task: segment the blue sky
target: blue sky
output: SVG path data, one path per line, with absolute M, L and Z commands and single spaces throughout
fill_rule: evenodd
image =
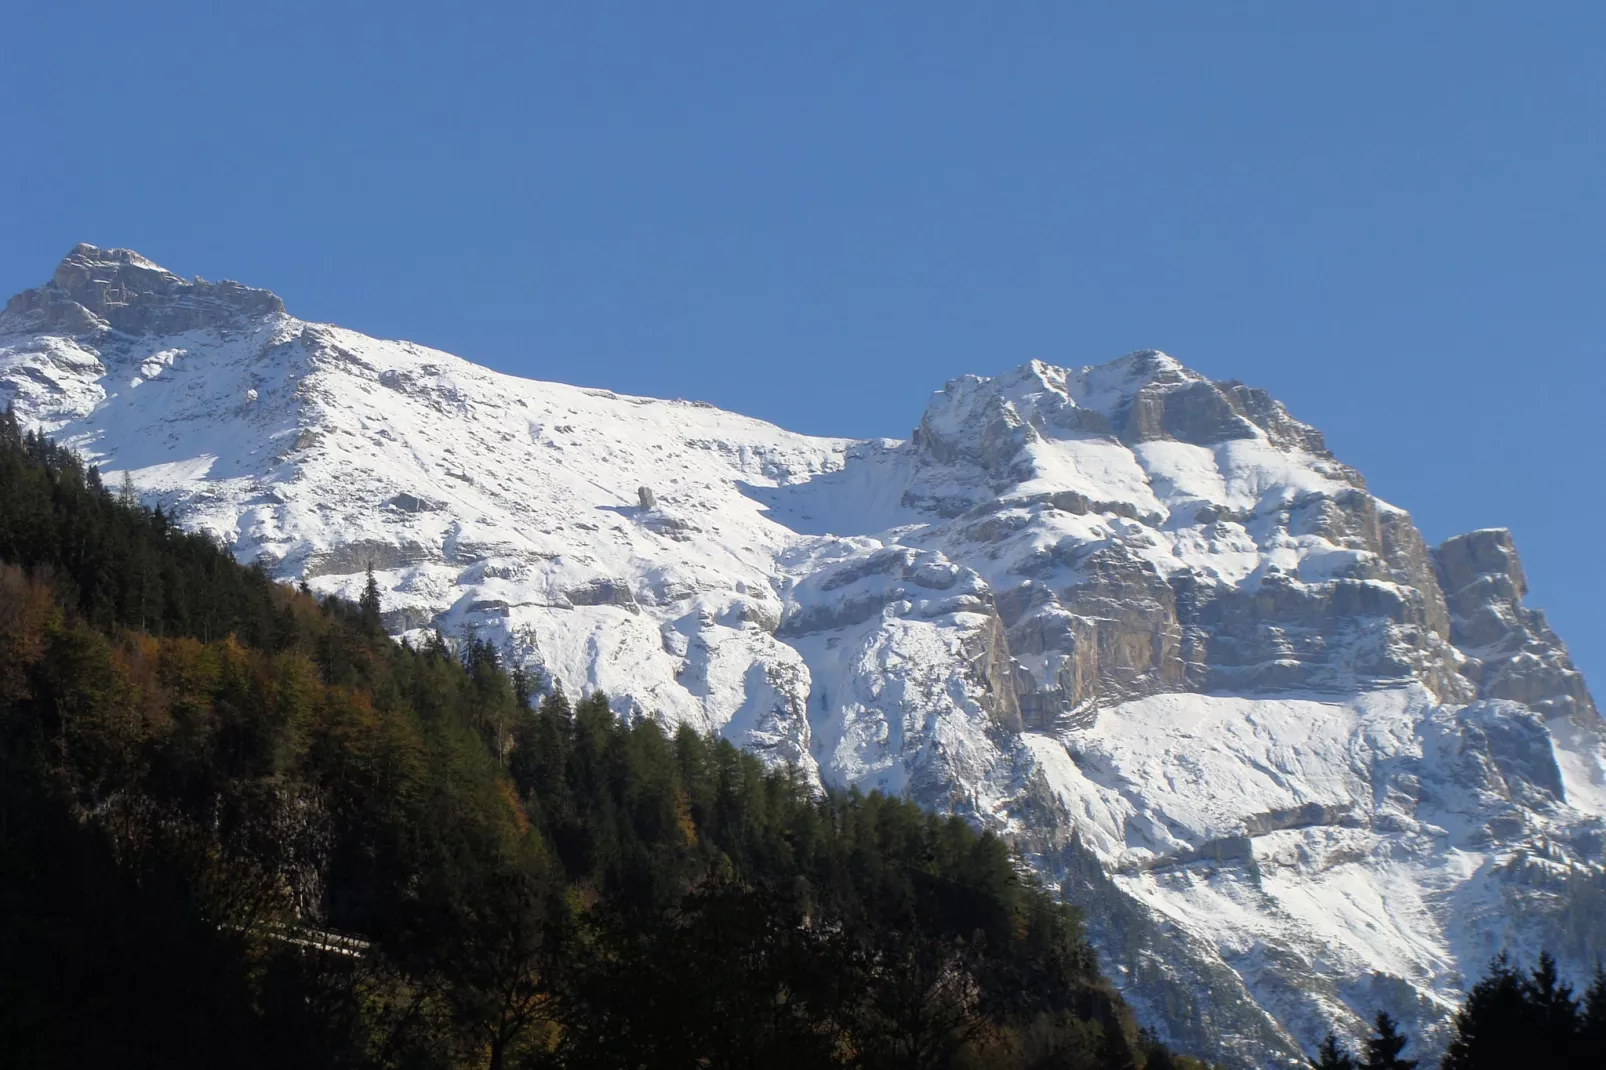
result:
M 326 2 L 259 5 L 26 4 L 6 13 L 0 177 L 0 292 L 38 284 L 75 241 L 134 247 L 177 271 L 271 286 L 298 315 L 438 346 L 510 372 L 656 395 L 696 397 L 812 433 L 903 436 L 947 377 L 1001 371 L 1032 357 L 1078 365 L 1158 346 L 1207 374 L 1268 387 L 1390 500 L 1411 510 L 1431 541 L 1478 526 L 1512 526 L 1539 604 L 1606 692 L 1606 510 L 1601 489 L 1606 323 L 1606 4 L 1136 3 L 357 5 Z

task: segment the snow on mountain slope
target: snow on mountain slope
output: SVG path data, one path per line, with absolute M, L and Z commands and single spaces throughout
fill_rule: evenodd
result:
M 1333 1025 L 1346 1030 L 1383 1005 L 1432 1042 L 1463 981 L 1495 950 L 1552 947 L 1576 970 L 1606 950 L 1606 926 L 1579 926 L 1580 910 L 1605 896 L 1606 772 L 1599 715 L 1560 642 L 1523 602 L 1524 580 L 1506 532 L 1474 532 L 1429 551 L 1404 512 L 1367 494 L 1364 481 L 1263 391 L 1206 379 L 1153 351 L 1078 370 L 1032 362 L 997 378 L 963 377 L 936 394 L 908 442 L 813 439 L 692 402 L 638 398 L 502 376 L 447 354 L 294 319 L 267 290 L 179 278 L 134 253 L 78 246 L 45 286 L 14 297 L 0 316 L 0 402 L 96 459 L 114 482 L 126 470 L 143 497 L 283 577 L 354 597 L 373 565 L 392 630 L 487 634 L 568 692 L 602 688 L 621 713 L 710 728 L 827 784 L 893 790 L 1008 834 L 1041 872 L 1087 906 L 1090 929 L 1132 1002 L 1174 1043 L 1252 1066 L 1285 1064 Z

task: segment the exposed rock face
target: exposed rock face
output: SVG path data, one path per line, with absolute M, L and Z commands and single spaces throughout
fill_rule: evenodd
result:
M 639 610 L 628 583 L 613 579 L 598 579 L 564 590 L 563 595 L 572 606 L 592 606 L 607 605 L 625 608 L 634 612 Z
M 1334 461 L 1317 433 L 1298 424 L 1264 394 L 1235 384 L 1212 384 L 1160 354 L 1144 353 L 1076 374 L 1034 365 L 962 392 L 953 386 L 932 403 L 917 450 L 933 470 L 977 469 L 993 495 L 957 513 L 948 531 L 972 552 L 1033 541 L 1028 553 L 1013 553 L 1012 575 L 989 576 L 1014 656 L 1031 662 L 1018 677 L 1023 715 L 1042 728 L 1093 704 L 1179 689 L 1351 688 L 1364 683 L 1421 679 L 1448 701 L 1473 697 L 1449 643 L 1449 614 L 1425 544 L 1406 515 L 1366 494 L 1360 475 Z M 1206 483 L 1219 477 L 1219 459 L 1202 451 L 1232 444 L 1302 457 L 1318 485 L 1251 501 L 1214 500 Z M 1090 454 L 1111 453 L 1112 439 L 1138 448 L 1099 465 L 1130 465 L 1148 485 L 1111 499 L 1075 489 L 1016 494 L 1055 477 L 1053 449 L 1058 442 Z M 945 515 L 964 502 L 963 482 L 956 489 L 904 497 Z M 1209 457 L 1199 492 L 1163 472 L 1169 462 L 1181 477 L 1202 475 L 1188 466 Z M 1077 396 L 1102 401 L 1110 411 L 1087 414 Z M 1059 527 L 1068 533 L 1048 546 L 1042 534 Z M 1243 567 L 1222 568 L 1242 554 Z
M 1186 688 L 1188 667 L 1183 658 L 1183 634 L 1174 587 L 1148 562 L 1118 544 L 1095 548 L 1077 563 L 1078 579 L 1058 592 L 1032 580 L 997 595 L 1013 656 L 1041 659 L 1042 673 L 1022 672 L 1016 683 L 1023 714 L 1034 728 L 1052 728 L 1059 719 L 1087 708 L 1101 696 L 1110 698 Z
M 1082 369 L 1033 362 L 995 378 L 961 377 L 934 395 L 910 441 L 812 439 L 696 403 L 639 398 L 504 377 L 438 352 L 293 319 L 268 291 L 182 279 L 131 252 L 79 246 L 45 286 L 14 297 L 0 316 L 0 403 L 133 479 L 143 499 L 287 578 L 355 598 L 373 564 L 390 629 L 489 636 L 556 688 L 607 691 L 618 713 L 714 730 L 825 785 L 899 792 L 1008 835 L 1043 876 L 1080 901 L 1108 966 L 1153 1027 L 1180 1045 L 1246 1066 L 1285 1065 L 1333 1026 L 1344 1032 L 1383 1005 L 1431 1044 L 1467 975 L 1504 944 L 1521 955 L 1551 945 L 1576 974 L 1606 952 L 1606 929 L 1567 923 L 1606 898 L 1606 759 L 1599 715 L 1560 641 L 1523 602 L 1523 575 L 1505 531 L 1471 532 L 1430 552 L 1406 513 L 1386 503 L 1265 391 L 1208 379 L 1153 351 Z
M 1527 586 L 1509 530 L 1487 529 L 1449 539 L 1434 551 L 1434 558 L 1448 601 L 1452 641 L 1467 658 L 1460 671 L 1477 686 L 1477 696 L 1518 701 L 1549 717 L 1565 716 L 1585 725 L 1598 724 L 1598 714 L 1580 673 L 1576 670 L 1559 638 L 1549 628 L 1541 612 L 1522 607 Z
M 108 329 L 128 334 L 175 334 L 240 318 L 254 318 L 285 311 L 277 295 L 226 280 L 218 283 L 185 280 L 127 249 L 103 250 L 81 243 L 61 262 L 47 286 L 17 295 L 6 304 L 0 329 L 34 329 L 76 334 Z

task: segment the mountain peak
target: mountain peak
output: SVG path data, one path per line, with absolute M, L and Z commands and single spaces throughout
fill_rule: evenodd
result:
M 1152 379 L 1179 376 L 1186 378 L 1202 377 L 1165 352 L 1155 349 L 1140 349 L 1128 353 L 1118 358 L 1092 367 L 1122 371 L 1134 378 Z
M 80 242 L 62 260 L 55 271 L 58 280 L 68 277 L 81 268 L 104 268 L 114 272 L 124 265 L 146 271 L 153 271 L 174 279 L 180 278 L 136 251 L 122 248 L 101 249 L 91 244 Z
M 909 445 L 810 438 L 715 409 L 512 378 L 438 352 L 291 319 L 268 291 L 181 278 L 133 251 L 81 246 L 0 316 L 0 403 L 88 456 L 182 526 L 225 540 L 238 557 L 323 594 L 359 595 L 373 567 L 392 631 L 478 635 L 530 671 L 543 689 L 608 693 L 617 712 L 717 732 L 825 786 L 900 793 L 1009 836 L 1044 878 L 1085 906 L 1090 934 L 1107 950 L 1165 966 L 1125 974 L 1125 991 L 1168 1037 L 1241 1068 L 1292 1064 L 1329 1029 L 1357 1029 L 1378 1005 L 1410 1022 L 1430 1057 L 1466 970 L 1500 950 L 1572 947 L 1563 969 L 1590 970 L 1600 946 L 1558 939 L 1564 919 L 1584 916 L 1605 873 L 1606 727 L 1562 642 L 1523 598 L 1525 583 L 1509 532 L 1484 529 L 1429 549 L 1405 512 L 1382 503 L 1267 391 L 1205 376 L 1154 349 L 1087 366 L 1031 361 L 993 376 L 960 376 L 932 396 Z
M 1207 446 L 1231 439 L 1252 439 L 1264 434 L 1278 445 L 1326 455 L 1315 432 L 1292 420 L 1268 395 L 1231 384 L 1214 382 L 1159 350 L 1139 350 L 1101 364 L 1065 368 L 1034 359 L 994 377 L 964 376 L 953 380 L 931 398 L 922 425 L 922 438 L 947 455 L 965 453 L 958 440 L 987 443 L 981 450 L 994 462 L 1007 459 L 1034 434 L 1051 438 L 1103 435 L 1131 445 L 1163 438 Z
M 198 278 L 188 281 L 135 251 L 121 248 L 105 249 L 81 242 L 65 255 L 46 284 L 14 296 L 0 313 L 0 330 L 47 330 L 74 335 L 109 330 L 135 335 L 176 333 L 206 327 L 221 327 L 240 320 L 285 313 L 282 301 L 273 293 L 226 280 L 214 284 Z
M 1063 393 L 1068 383 L 1084 380 L 1096 380 L 1100 385 L 1124 383 L 1129 391 L 1151 382 L 1178 383 L 1205 379 L 1203 375 L 1190 369 L 1173 357 L 1159 350 L 1143 349 L 1097 364 L 1077 366 L 1059 365 L 1039 359 L 1032 359 L 997 376 L 996 381 L 1002 386 L 1033 382 L 1041 383 Z

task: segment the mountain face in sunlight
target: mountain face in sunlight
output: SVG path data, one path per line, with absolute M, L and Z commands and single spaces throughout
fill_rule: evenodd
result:
M 1293 1056 L 1384 1006 L 1432 1046 L 1468 977 L 1503 947 L 1528 958 L 1545 946 L 1581 977 L 1606 950 L 1606 927 L 1575 924 L 1605 898 L 1606 764 L 1601 718 L 1561 642 L 1524 602 L 1524 575 L 1507 531 L 1479 530 L 1429 549 L 1404 511 L 1369 494 L 1363 479 L 1263 390 L 1206 379 L 1156 351 L 1078 369 L 1031 362 L 996 378 L 961 377 L 934 394 L 908 441 L 806 437 L 696 402 L 641 398 L 505 376 L 443 352 L 295 319 L 272 293 L 229 282 L 187 281 L 129 251 L 77 247 L 44 286 L 13 297 L 0 316 L 0 404 L 97 462 L 112 487 L 127 474 L 139 498 L 280 578 L 356 599 L 372 567 L 392 634 L 487 638 L 569 696 L 604 690 L 619 715 L 711 730 L 828 788 L 884 789 L 1007 835 L 1049 881 L 1084 906 L 1106 970 L 1159 1035 L 1185 1050 Z

